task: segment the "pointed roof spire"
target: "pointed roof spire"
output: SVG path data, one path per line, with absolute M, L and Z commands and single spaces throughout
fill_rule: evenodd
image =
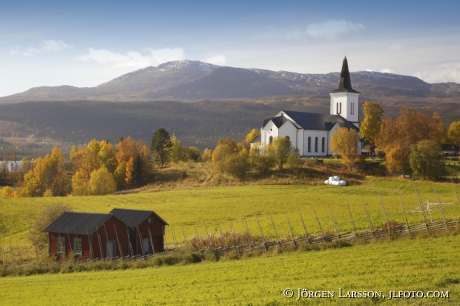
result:
M 360 93 L 353 89 L 352 88 L 350 74 L 349 72 L 347 59 L 346 55 L 345 55 L 342 66 L 342 68 L 340 76 L 338 88 L 336 90 L 332 91 L 332 93 L 337 92 L 347 92 Z

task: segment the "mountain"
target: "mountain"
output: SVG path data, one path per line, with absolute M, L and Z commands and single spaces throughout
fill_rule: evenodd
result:
M 248 69 L 218 66 L 197 61 L 184 60 L 165 63 L 155 67 L 149 67 L 129 73 L 95 87 L 81 88 L 70 86 L 42 87 L 33 88 L 24 92 L 0 98 L 0 104 L 16 103 L 34 101 L 99 101 L 122 102 L 168 100 L 191 102 L 209 99 L 215 100 L 224 99 L 246 99 L 270 96 L 299 95 L 326 95 L 338 86 L 339 73 L 315 74 L 305 74 L 282 71 L 277 72 L 263 69 Z M 403 96 L 414 97 L 460 97 L 460 84 L 452 83 L 445 83 L 429 84 L 415 77 L 384 73 L 364 71 L 351 73 L 353 88 L 363 93 L 363 98 L 375 99 L 379 97 Z

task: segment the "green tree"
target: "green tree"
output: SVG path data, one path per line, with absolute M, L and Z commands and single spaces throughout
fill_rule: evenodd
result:
M 342 127 L 343 128 L 338 129 L 332 134 L 331 141 L 330 145 L 334 156 L 340 156 L 342 160 L 342 163 L 348 167 L 350 170 L 354 164 L 358 149 L 358 134 L 355 130 Z
M 444 164 L 440 157 L 441 149 L 438 143 L 432 140 L 421 140 L 416 145 L 412 146 L 410 155 L 409 159 L 410 161 L 410 165 L 415 175 L 419 175 L 424 179 L 435 180 L 439 177 L 444 173 Z
M 212 153 L 212 162 L 216 170 L 221 173 L 224 173 L 224 161 L 227 156 L 238 153 L 238 149 L 237 145 L 233 140 L 229 139 L 223 140 L 219 139 L 218 144 Z
M 376 140 L 378 134 L 380 130 L 380 126 L 382 121 L 382 117 L 384 112 L 382 107 L 376 102 L 370 102 L 366 101 L 363 105 L 364 120 L 362 122 L 360 128 L 360 133 L 362 138 L 369 144 L 370 148 L 372 154 L 375 154 Z
M 269 154 L 273 157 L 275 162 L 279 169 L 282 169 L 288 158 L 292 150 L 291 145 L 291 143 L 289 139 L 282 137 L 276 137 L 269 146 Z
M 174 134 L 171 138 L 171 145 L 169 157 L 171 162 L 176 163 L 180 162 L 181 161 L 185 161 L 187 158 L 186 154 L 185 149 L 175 135 Z
M 36 220 L 34 225 L 29 231 L 28 235 L 28 239 L 38 252 L 42 252 L 48 249 L 48 237 L 47 233 L 43 232 L 45 228 L 49 225 L 61 215 L 67 211 L 72 211 L 72 207 L 60 204 L 55 204 L 57 205 L 50 206 L 45 209 L 40 213 L 40 217 Z
M 154 133 L 152 137 L 151 142 L 150 150 L 155 156 L 159 164 L 162 166 L 168 161 L 171 145 L 172 147 L 171 138 L 168 132 L 163 128 L 158 128 Z

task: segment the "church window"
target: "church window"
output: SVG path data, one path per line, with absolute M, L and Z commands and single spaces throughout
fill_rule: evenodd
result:
M 273 136 L 270 136 L 269 139 L 269 144 L 271 144 L 273 140 Z
M 350 112 L 351 115 L 354 115 L 354 103 L 351 103 L 351 107 Z
M 311 137 L 308 137 L 308 152 L 311 152 Z
M 324 154 L 325 150 L 325 137 L 322 137 L 322 151 Z
M 339 104 L 340 108 L 339 113 L 340 115 L 342 111 L 342 103 Z
M 315 152 L 318 152 L 318 137 L 315 137 Z

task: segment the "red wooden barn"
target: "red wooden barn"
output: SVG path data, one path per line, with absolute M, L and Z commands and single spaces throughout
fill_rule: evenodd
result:
M 115 208 L 110 213 L 112 214 L 123 222 L 130 228 L 129 235 L 133 255 L 142 255 L 153 254 L 156 252 L 164 252 L 164 243 L 165 225 L 169 224 L 165 221 L 153 211 L 137 210 L 121 209 Z
M 66 257 L 72 254 L 82 259 L 99 259 L 151 254 L 154 252 L 164 252 L 163 238 L 164 226 L 168 224 L 152 211 L 144 211 L 121 209 L 115 209 L 110 213 L 106 214 L 96 213 L 65 212 L 43 231 L 48 233 L 49 245 L 49 252 L 61 258 Z

